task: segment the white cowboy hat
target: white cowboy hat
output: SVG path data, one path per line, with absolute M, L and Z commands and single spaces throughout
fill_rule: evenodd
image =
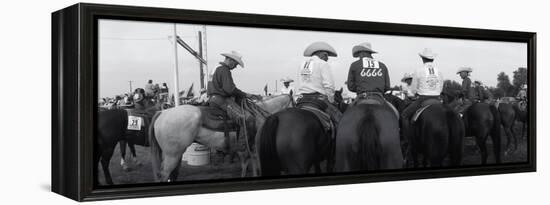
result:
M 371 53 L 378 53 L 372 49 L 372 45 L 370 43 L 366 42 L 355 46 L 352 49 L 352 56 L 354 57 L 358 57 L 357 53 L 361 51 L 365 51 Z
M 313 53 L 317 52 L 318 51 L 324 51 L 328 52 L 329 56 L 336 57 L 337 55 L 337 54 L 334 48 L 327 43 L 325 42 L 314 42 L 307 47 L 304 52 L 304 56 L 309 57 L 313 55 Z
M 240 66 L 244 68 L 244 62 L 242 60 L 242 55 L 235 51 L 231 51 L 230 53 L 222 53 L 221 55 L 232 59 L 236 61 L 237 61 L 237 62 Z
M 472 72 L 472 68 L 471 67 L 467 67 L 466 66 L 458 68 L 457 73 L 458 74 L 461 72 Z
M 284 77 L 286 78 L 282 78 L 281 81 L 284 83 L 288 82 L 289 83 L 294 82 L 294 80 L 289 77 Z
M 401 82 L 403 82 L 407 79 L 412 79 L 413 78 L 411 74 L 407 73 L 406 72 L 401 80 Z
M 434 54 L 432 50 L 428 48 L 424 48 L 424 50 L 420 53 L 419 54 L 420 56 L 424 58 L 433 60 L 437 55 L 435 53 Z

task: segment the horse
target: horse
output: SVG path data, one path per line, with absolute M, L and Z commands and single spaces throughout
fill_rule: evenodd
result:
M 288 108 L 268 117 L 258 133 L 256 143 L 256 148 L 261 176 L 278 176 L 282 174 L 294 175 L 307 174 L 313 168 L 315 173 L 321 173 L 321 162 L 326 161 L 326 171 L 331 173 L 334 163 L 334 139 L 330 132 L 325 131 L 326 123 L 324 126 L 318 115 L 323 115 L 326 120 L 330 120 L 330 116 L 321 114 L 321 109 L 312 111 L 309 110 L 318 108 L 303 109 L 303 108 Z M 343 101 L 342 94 L 343 88 L 335 91 L 333 106 L 336 106 L 342 112 L 348 107 Z M 337 131 L 332 126 L 332 132 Z M 313 113 L 318 111 L 318 114 Z
M 516 121 L 524 122 L 523 123 L 522 129 L 520 137 L 523 138 L 526 127 L 526 111 L 521 110 L 517 104 L 505 103 L 500 103 L 498 106 L 498 110 L 500 115 L 501 123 L 504 129 L 507 139 L 506 148 L 504 153 L 505 155 L 516 150 L 517 150 L 518 142 L 517 137 L 513 129 Z M 511 145 L 512 139 L 514 146 L 512 150 Z
M 98 109 L 97 120 L 97 133 L 96 144 L 94 152 L 94 165 L 98 165 L 101 161 L 102 168 L 105 178 L 105 182 L 110 185 L 114 184 L 109 169 L 109 164 L 116 146 L 120 142 L 126 142 L 129 144 L 134 145 L 149 146 L 149 139 L 143 135 L 138 135 L 134 132 L 128 130 L 128 112 L 124 109 L 110 109 L 106 110 L 102 109 Z M 145 101 L 140 104 L 144 106 L 146 112 L 155 112 L 156 110 L 160 110 L 161 105 L 151 102 Z M 122 156 L 121 165 L 123 169 L 128 166 L 125 165 L 124 156 L 125 148 L 121 148 L 121 154 Z M 96 183 L 99 184 L 99 183 L 96 176 Z
M 443 94 L 444 104 L 434 102 L 423 110 L 418 116 L 415 122 L 411 123 L 411 129 L 412 133 L 402 133 L 402 135 L 408 135 L 408 138 L 403 138 L 406 142 L 403 143 L 403 148 L 407 162 L 412 158 L 412 166 L 416 168 L 419 164 L 419 156 L 423 155 L 422 165 L 425 167 L 439 167 L 443 166 L 445 158 L 449 157 L 451 166 L 460 166 L 462 159 L 462 144 L 465 133 L 464 126 L 458 115 L 452 109 L 449 99 L 454 99 L 448 97 Z M 387 99 L 391 99 L 391 103 L 401 111 L 405 109 L 407 103 L 399 98 L 386 96 Z
M 195 141 L 199 143 L 226 153 L 226 141 L 223 132 L 211 130 L 202 126 L 202 114 L 200 108 L 192 105 L 183 105 L 158 112 L 153 116 L 149 130 L 149 136 L 151 143 L 151 154 L 153 170 L 153 176 L 156 182 L 169 182 L 177 180 L 182 156 L 188 146 Z M 272 114 L 292 105 L 292 97 L 288 95 L 281 95 L 267 98 L 255 104 L 268 113 Z M 241 156 L 241 163 L 242 169 L 241 176 L 245 176 L 250 159 L 243 159 Z M 262 117 L 256 115 L 256 127 L 261 127 L 264 121 Z M 255 132 L 250 134 L 254 136 Z M 247 144 L 250 141 L 246 140 Z
M 501 139 L 500 132 L 501 118 L 499 112 L 495 106 L 486 103 L 480 102 L 476 102 L 471 105 L 464 113 L 463 117 L 463 121 L 465 125 L 466 131 L 466 136 L 474 136 L 477 144 L 481 152 L 481 163 L 486 165 L 488 156 L 486 144 L 487 138 L 491 136 L 495 158 L 496 164 L 501 163 Z
M 336 139 L 335 152 L 335 172 L 345 172 L 390 169 L 398 169 L 403 167 L 403 157 L 399 133 L 399 125 L 398 118 L 393 110 L 384 104 L 362 104 L 362 100 L 358 100 L 352 106 L 345 111 L 341 120 L 338 126 Z

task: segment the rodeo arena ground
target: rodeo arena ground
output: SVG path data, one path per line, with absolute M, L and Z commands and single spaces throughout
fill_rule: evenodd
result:
M 216 50 L 216 27 L 209 28 L 209 38 L 205 37 L 206 28 L 199 33 L 199 46 L 193 46 L 187 38 L 178 36 L 174 25 L 174 35 L 167 38 L 176 54 L 189 56 L 200 65 L 200 75 L 200 80 L 186 89 L 180 89 L 177 56 L 175 73 L 167 72 L 165 76 L 141 74 L 140 78 L 117 76 L 109 79 L 100 77 L 100 95 L 98 100 L 97 131 L 95 151 L 97 168 L 96 183 L 103 185 L 229 179 L 245 177 L 302 175 L 324 173 L 340 173 L 360 171 L 379 172 L 396 169 L 453 168 L 463 166 L 526 162 L 528 154 L 527 68 L 523 65 L 506 68 L 513 73 L 513 83 L 502 70 L 482 68 L 462 62 L 464 66 L 445 67 L 444 50 L 426 43 L 408 55 L 415 61 L 407 69 L 394 70 L 383 43 L 368 40 L 343 46 L 341 41 L 333 45 L 328 41 L 308 41 L 292 52 L 299 61 L 283 70 L 269 71 L 254 67 L 253 59 L 263 55 L 247 56 L 247 50 L 232 47 Z M 120 85 L 135 82 L 144 85 L 127 88 L 109 87 L 103 90 L 102 83 L 115 80 Z M 115 35 L 113 30 L 104 29 L 100 36 Z M 248 71 L 269 73 L 244 77 Z M 121 39 L 105 37 L 107 44 Z M 138 42 L 156 39 L 128 39 Z M 108 48 L 100 40 L 100 48 Z M 99 73 L 107 73 L 100 65 Z M 251 88 L 252 81 L 257 81 L 255 88 Z M 492 77 L 478 77 L 478 73 Z M 99 28 L 112 28 L 104 24 Z M 272 64 L 279 61 L 267 60 Z

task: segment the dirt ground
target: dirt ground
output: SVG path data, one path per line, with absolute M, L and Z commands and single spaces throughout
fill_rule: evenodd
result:
M 110 169 L 114 184 L 123 184 L 146 183 L 154 182 L 153 179 L 151 161 L 148 147 L 136 146 L 136 152 L 141 165 L 134 164 L 127 160 L 130 168 L 128 171 L 124 171 L 120 165 L 120 161 L 121 157 L 118 145 L 110 163 Z M 186 181 L 210 179 L 215 179 L 236 178 L 240 177 L 241 168 L 238 159 L 231 163 L 227 161 L 223 164 L 221 157 L 215 155 L 211 155 L 211 164 L 203 166 L 189 166 L 184 160 L 179 171 L 179 176 L 178 181 Z M 481 164 L 481 160 L 479 150 L 475 144 L 475 141 L 471 136 L 464 139 L 463 165 L 476 165 Z M 520 139 L 518 136 L 518 148 L 515 152 L 506 155 L 502 154 L 502 159 L 503 163 L 518 162 L 527 162 L 527 141 L 525 137 Z M 494 164 L 495 160 L 492 151 L 492 143 L 490 137 L 487 144 L 489 153 L 488 164 Z M 100 184 L 105 184 L 103 172 L 100 167 L 99 172 L 99 178 Z M 504 152 L 505 148 L 506 138 L 502 130 L 502 151 Z M 515 130 L 517 134 L 521 133 L 521 123 L 517 123 Z M 127 159 L 130 154 L 129 149 L 127 149 Z

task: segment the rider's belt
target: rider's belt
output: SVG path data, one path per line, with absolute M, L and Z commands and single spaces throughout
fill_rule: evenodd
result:
M 298 98 L 316 98 L 320 100 L 324 100 L 329 98 L 327 96 L 317 92 L 314 93 L 303 93 L 298 96 Z
M 357 94 L 357 98 L 366 98 L 372 96 L 382 97 L 383 99 L 383 94 L 380 92 L 362 92 Z

